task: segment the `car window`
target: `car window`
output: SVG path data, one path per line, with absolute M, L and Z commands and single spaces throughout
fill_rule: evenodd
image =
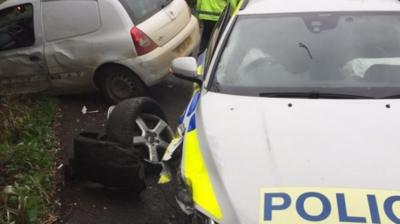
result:
M 34 45 L 35 40 L 34 33 L 33 10 L 33 6 L 30 4 L 25 4 L 1 10 L 0 13 L 0 51 L 8 50 L 26 47 Z
M 43 12 L 45 16 L 43 17 L 45 32 L 45 36 L 47 41 L 51 41 L 58 40 L 70 37 L 78 36 L 94 32 L 100 28 L 100 19 L 98 5 L 97 1 L 91 0 L 80 1 L 68 0 L 62 1 L 43 1 Z
M 125 8 L 135 24 L 139 24 L 149 18 L 155 14 L 171 2 L 173 0 L 120 0 L 120 1 Z
M 321 92 L 354 94 L 371 97 L 383 97 L 400 93 L 400 15 L 393 13 L 372 13 L 350 12 L 348 13 L 309 13 L 293 14 L 240 16 L 237 21 L 232 31 L 221 56 L 216 66 L 213 82 L 224 92 L 248 95 L 257 95 L 268 92 Z

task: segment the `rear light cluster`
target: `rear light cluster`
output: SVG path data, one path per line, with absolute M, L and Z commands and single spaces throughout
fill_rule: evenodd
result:
M 148 53 L 152 51 L 158 47 L 158 45 L 142 31 L 138 28 L 137 27 L 133 27 L 131 30 L 131 34 L 136 50 L 138 55 L 143 55 Z

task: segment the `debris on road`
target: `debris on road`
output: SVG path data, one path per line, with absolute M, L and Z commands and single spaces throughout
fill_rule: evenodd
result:
M 81 112 L 83 113 L 81 114 L 87 115 L 85 114 L 90 114 L 99 113 L 99 110 L 95 110 L 89 111 L 87 107 L 85 106 L 83 106 Z
M 144 179 L 144 168 L 142 160 L 134 148 L 128 147 L 130 148 L 123 147 L 119 144 L 114 142 L 103 140 L 107 137 L 94 133 L 83 132 L 74 139 L 74 159 L 72 160 L 73 168 L 74 169 L 79 172 L 78 176 L 94 182 L 99 183 L 106 187 L 115 188 L 131 188 L 137 192 L 141 191 L 145 188 Z

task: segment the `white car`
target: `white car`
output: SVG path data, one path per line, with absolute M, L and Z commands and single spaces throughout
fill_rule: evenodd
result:
M 398 132 L 400 124 L 400 2 L 396 0 L 251 0 L 241 3 L 241 11 L 228 7 L 218 24 L 204 61 L 199 60 L 204 72 L 201 78 L 197 76 L 197 64 L 195 58 L 180 58 L 173 61 L 172 68 L 178 77 L 196 82 L 199 86 L 181 119 L 180 136 L 172 142 L 163 160 L 167 165 L 172 153 L 183 142 L 182 158 L 178 168 L 181 182 L 177 196 L 178 203 L 189 219 L 187 223 L 206 224 L 218 223 L 228 224 L 373 223 L 400 223 L 400 179 L 397 172 L 400 168 L 400 138 Z M 161 181 L 169 179 L 162 175 Z
M 144 94 L 145 86 L 150 86 L 159 82 L 168 72 L 169 66 L 172 60 L 177 57 L 190 55 L 196 51 L 200 38 L 198 21 L 192 14 L 185 0 L 62 0 L 52 1 L 30 0 L 8 0 L 0 5 L 0 95 L 46 91 L 58 93 L 68 93 L 86 91 L 99 88 L 110 101 L 117 102 L 123 99 Z

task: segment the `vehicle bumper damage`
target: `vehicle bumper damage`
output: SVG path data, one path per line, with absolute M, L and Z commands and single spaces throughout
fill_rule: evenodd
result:
M 196 174 L 192 173 L 193 174 L 202 176 L 200 160 L 199 163 L 192 161 L 187 161 L 188 158 L 194 159 L 193 155 L 188 157 L 187 153 L 183 153 L 183 148 L 192 143 L 191 139 L 186 139 L 186 143 L 184 143 L 184 125 L 180 125 L 177 129 L 176 137 L 171 142 L 164 155 L 161 162 L 163 168 L 160 174 L 159 184 L 164 185 L 173 185 L 175 197 L 175 201 L 179 208 L 182 216 L 185 216 L 191 223 L 198 224 L 217 224 L 217 222 L 205 215 L 207 213 L 195 200 L 199 192 L 198 190 L 193 189 L 193 182 L 190 176 L 190 171 L 185 171 L 185 163 L 190 162 L 195 170 Z M 207 197 L 202 200 L 210 202 L 213 197 Z M 208 189 L 203 184 L 204 189 Z M 184 166 L 183 170 L 181 166 Z
M 90 132 L 84 132 L 75 137 L 74 142 L 74 158 L 70 161 L 71 169 L 67 169 L 66 178 L 73 177 L 98 183 L 108 188 L 125 189 L 134 190 L 137 194 L 145 189 L 145 177 L 155 174 L 158 175 L 162 165 L 160 162 L 163 154 L 173 137 L 173 132 L 166 120 L 163 112 L 157 102 L 150 98 L 146 97 L 138 97 L 125 100 L 116 105 L 109 108 L 107 114 L 106 135 Z
M 110 107 L 107 113 L 107 136 L 102 136 L 96 133 L 82 133 L 75 138 L 73 167 L 79 172 L 79 177 L 89 181 L 99 183 L 108 188 L 133 190 L 138 193 L 145 189 L 145 176 L 157 165 L 157 174 L 160 174 L 158 183 L 163 191 L 168 192 L 165 196 L 171 206 L 177 211 L 176 216 L 170 223 L 182 223 L 205 224 L 217 224 L 217 220 L 221 220 L 222 214 L 215 196 L 201 152 L 196 129 L 191 129 L 187 131 L 183 121 L 178 127 L 174 138 L 168 142 L 168 146 L 163 151 L 163 155 L 157 163 L 148 163 L 143 153 L 142 148 L 138 147 L 137 137 L 132 137 L 133 141 L 130 147 L 128 144 L 131 140 L 122 143 L 118 140 L 112 140 L 112 130 L 117 130 L 109 127 L 114 121 L 114 126 L 130 123 L 143 124 L 137 118 L 127 122 L 127 118 L 122 118 L 121 112 L 125 113 L 134 107 L 138 115 L 144 112 L 149 113 L 142 101 L 141 106 L 135 105 L 141 100 L 137 98 L 118 104 L 120 105 Z M 156 129 L 157 125 L 152 129 L 151 123 L 145 123 L 150 130 Z M 115 123 L 116 119 L 120 122 Z
M 0 57 L 0 95 L 26 94 L 27 93 L 44 91 L 50 87 L 50 81 L 47 75 L 43 75 L 42 67 L 36 65 L 30 61 L 28 53 L 24 54 L 18 58 L 16 57 Z M 15 65 L 18 64 L 18 66 Z
M 135 149 L 123 147 L 117 143 L 108 141 L 103 137 L 96 133 L 89 133 L 82 133 L 74 139 L 74 158 L 71 162 L 75 171 L 79 171 L 79 178 L 102 184 L 104 186 L 109 188 L 132 189 L 136 192 L 140 192 L 145 188 L 144 181 L 144 167 L 140 157 Z

